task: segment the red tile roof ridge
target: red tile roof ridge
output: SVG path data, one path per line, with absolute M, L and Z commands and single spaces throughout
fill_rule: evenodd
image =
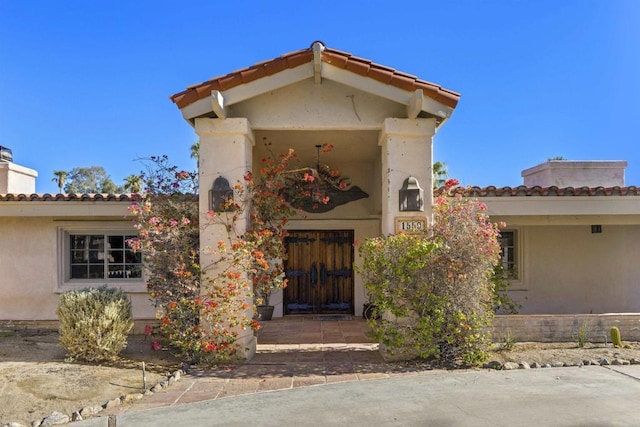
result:
M 425 96 L 433 99 L 451 108 L 455 108 L 460 98 L 460 94 L 419 78 L 413 75 L 396 70 L 390 67 L 375 63 L 368 59 L 358 57 L 346 52 L 324 46 L 321 56 L 322 61 L 332 65 L 349 71 L 408 91 L 422 89 Z M 304 63 L 313 61 L 313 48 L 311 47 L 284 54 L 272 59 L 264 61 L 200 83 L 189 86 L 184 90 L 169 97 L 181 109 L 192 103 L 209 96 L 212 90 L 226 90 L 290 68 L 294 68 Z
M 73 201 L 125 201 L 130 202 L 138 200 L 139 195 L 135 193 L 107 194 L 108 193 L 60 193 L 56 194 L 48 193 L 33 193 L 29 194 L 21 193 L 8 193 L 6 194 L 0 194 L 0 201 Z
M 457 192 L 473 197 L 526 197 L 539 196 L 543 197 L 558 196 L 640 196 L 640 187 L 634 186 L 621 186 L 605 187 L 601 186 L 593 187 L 586 186 L 578 187 L 564 187 L 550 186 L 546 187 L 536 186 L 527 187 L 529 186 L 520 185 L 515 187 L 506 186 L 502 187 L 491 186 L 483 187 L 473 186 L 465 188 L 457 188 Z

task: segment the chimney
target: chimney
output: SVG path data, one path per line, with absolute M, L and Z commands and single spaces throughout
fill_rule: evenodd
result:
M 6 147 L 0 146 L 0 194 L 31 194 L 35 193 L 35 181 L 38 174 L 36 171 L 13 163 L 13 157 L 11 149 Z
M 560 188 L 569 187 L 579 188 L 582 187 L 606 187 L 625 186 L 625 170 L 627 166 L 627 161 L 582 161 L 550 160 L 546 162 L 525 170 L 521 174 L 524 179 L 524 185 L 528 187 L 538 186 L 545 187 L 555 186 Z

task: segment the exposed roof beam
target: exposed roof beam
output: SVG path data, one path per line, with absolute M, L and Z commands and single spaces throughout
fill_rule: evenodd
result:
M 322 79 L 322 52 L 324 49 L 324 45 L 319 42 L 314 42 L 312 45 L 313 54 L 313 58 L 314 80 L 315 84 L 320 84 Z
M 224 101 L 225 101 L 223 96 L 221 92 L 217 90 L 213 90 L 211 93 L 212 104 L 212 108 L 217 117 L 223 119 L 227 117 L 227 111 L 225 107 Z
M 416 89 L 412 96 L 410 97 L 409 102 L 407 106 L 407 117 L 410 119 L 416 119 L 423 108 L 424 96 L 422 89 Z

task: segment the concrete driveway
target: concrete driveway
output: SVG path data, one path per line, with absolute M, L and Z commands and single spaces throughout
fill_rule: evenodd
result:
M 295 425 L 326 426 L 338 425 L 371 426 L 640 426 L 640 366 L 585 366 L 528 370 L 498 371 L 436 371 L 355 382 L 347 382 L 246 395 L 123 414 L 114 417 L 89 420 L 77 423 L 78 426 L 103 426 L 118 427 L 141 426 L 242 426 L 250 425 L 269 426 Z

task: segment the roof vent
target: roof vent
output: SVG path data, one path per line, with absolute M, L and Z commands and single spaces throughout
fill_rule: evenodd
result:
M 13 161 L 12 150 L 6 147 L 0 146 L 0 161 L 4 161 L 11 162 Z

